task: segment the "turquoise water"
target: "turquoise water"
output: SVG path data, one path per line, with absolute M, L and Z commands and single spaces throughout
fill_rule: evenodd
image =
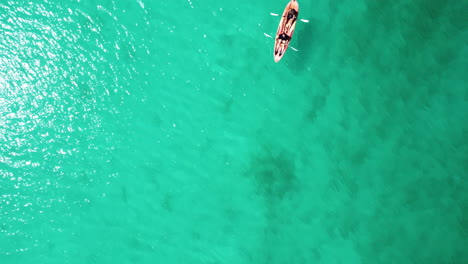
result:
M 299 23 L 291 45 L 300 51 L 289 50 L 279 64 L 273 62 L 273 41 L 262 34 L 274 34 L 279 20 L 268 13 L 281 13 L 287 1 L 148 1 L 142 0 L 10 1 L 0 0 L 0 263 L 468 263 L 468 255 L 462 244 L 468 244 L 468 92 L 467 85 L 468 56 L 467 5 L 461 1 L 377 1 L 373 0 L 323 1 L 300 1 L 300 17 L 311 20 L 308 24 Z

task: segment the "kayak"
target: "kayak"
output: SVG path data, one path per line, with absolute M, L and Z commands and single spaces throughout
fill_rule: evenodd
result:
M 278 28 L 275 39 L 274 52 L 274 59 L 277 63 L 283 56 L 287 49 L 292 38 L 294 32 L 299 11 L 299 6 L 297 0 L 291 0 L 287 5 L 282 15 Z

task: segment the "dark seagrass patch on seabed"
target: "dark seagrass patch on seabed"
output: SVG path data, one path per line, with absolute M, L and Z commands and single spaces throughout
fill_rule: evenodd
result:
M 252 156 L 245 172 L 245 174 L 253 179 L 256 185 L 257 192 L 269 200 L 283 199 L 287 195 L 295 190 L 297 182 L 297 177 L 295 171 L 294 161 L 290 155 L 285 150 L 272 146 L 266 146 Z
M 294 209 L 290 201 L 296 193 L 299 186 L 294 157 L 291 153 L 279 146 L 270 143 L 268 144 L 263 144 L 252 152 L 251 156 L 244 171 L 244 175 L 252 181 L 258 198 L 263 199 L 264 207 L 262 211 L 264 212 L 265 222 L 262 231 L 262 243 L 256 251 L 252 258 L 262 263 L 272 263 L 276 259 L 282 259 L 284 252 L 275 250 L 276 245 L 283 243 L 291 238 L 287 235 L 288 229 L 287 227 Z

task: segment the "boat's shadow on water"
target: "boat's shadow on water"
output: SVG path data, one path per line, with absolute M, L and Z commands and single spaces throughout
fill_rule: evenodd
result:
M 314 47 L 317 46 L 317 42 L 319 38 L 319 25 L 320 21 L 312 19 L 309 23 L 297 22 L 301 24 L 296 26 L 296 31 L 293 38 L 292 48 L 293 47 L 299 50 L 297 52 L 292 50 L 287 51 L 295 54 L 290 54 L 291 60 L 289 61 L 291 69 L 295 72 L 300 72 L 306 70 L 311 64 L 310 59 L 314 51 Z M 300 29 L 297 29 L 297 26 L 300 26 Z

